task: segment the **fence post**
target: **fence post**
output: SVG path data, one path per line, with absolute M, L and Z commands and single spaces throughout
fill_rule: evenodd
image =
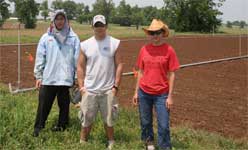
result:
M 239 30 L 239 56 L 243 55 L 242 54 L 242 44 L 241 46 L 242 42 L 241 39 L 242 41 L 241 36 L 241 27 Z
M 21 76 L 20 78 L 21 68 L 20 64 L 21 62 L 21 56 L 20 43 L 21 45 L 20 40 L 20 24 L 19 22 L 18 31 L 18 90 L 20 87 L 20 82 Z

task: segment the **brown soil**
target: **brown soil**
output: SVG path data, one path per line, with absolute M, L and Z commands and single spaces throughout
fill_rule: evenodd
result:
M 172 126 L 188 124 L 198 129 L 202 129 L 219 133 L 228 137 L 239 138 L 248 138 L 248 83 L 247 78 L 248 74 L 248 59 L 242 60 L 237 60 L 181 69 L 177 73 L 174 95 L 174 107 L 171 113 L 171 120 Z M 248 36 L 242 36 L 241 41 L 241 48 L 239 45 L 240 39 L 238 36 L 202 37 L 175 37 L 167 39 L 166 42 L 170 43 L 175 48 L 181 64 L 186 64 L 196 62 L 223 58 L 230 57 L 239 56 L 241 50 L 242 55 L 248 55 Z M 0 82 L 6 84 L 10 83 L 17 87 L 17 45 L 15 46 L 0 46 Z M 26 53 L 30 53 L 35 56 L 36 45 L 26 45 L 21 47 L 21 81 L 20 86 L 24 88 L 34 86 L 33 70 L 34 62 L 30 62 Z M 125 65 L 124 72 L 132 71 L 134 65 L 140 48 L 148 41 L 145 40 L 131 40 L 122 42 L 121 49 L 123 53 Z M 123 79 L 119 95 L 121 106 L 130 106 L 135 84 L 135 78 L 132 76 L 125 76 Z

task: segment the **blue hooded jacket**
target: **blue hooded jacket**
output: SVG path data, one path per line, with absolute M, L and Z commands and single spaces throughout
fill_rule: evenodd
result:
M 69 29 L 65 39 L 64 43 L 59 42 L 56 38 L 52 31 L 53 26 L 49 28 L 47 33 L 44 34 L 41 38 L 38 44 L 36 55 L 35 65 L 34 69 L 34 73 L 36 80 L 41 79 L 42 81 L 42 85 L 66 86 L 72 86 L 75 78 L 76 76 L 76 72 L 77 60 L 79 55 L 80 47 L 80 41 L 78 37 L 72 30 L 68 25 Z M 54 18 L 56 18 L 56 15 L 63 13 L 60 11 L 56 13 Z M 66 20 L 65 24 L 67 24 L 67 17 Z M 64 16 L 66 17 L 65 13 Z

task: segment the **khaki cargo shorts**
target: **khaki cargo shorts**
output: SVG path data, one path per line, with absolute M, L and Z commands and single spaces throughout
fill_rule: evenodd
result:
M 98 95 L 86 92 L 83 94 L 80 105 L 80 110 L 78 114 L 79 119 L 81 120 L 81 124 L 83 127 L 87 127 L 91 125 L 95 119 L 98 112 L 99 110 L 101 114 L 101 116 L 104 122 L 108 127 L 112 127 L 114 123 L 114 121 L 117 117 L 118 111 L 118 105 L 117 98 L 113 95 L 112 90 L 110 90 L 106 92 L 106 93 Z

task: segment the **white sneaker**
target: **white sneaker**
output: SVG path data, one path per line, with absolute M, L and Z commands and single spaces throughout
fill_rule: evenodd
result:
M 147 150 L 155 150 L 155 149 L 154 145 L 148 145 L 147 148 Z
M 114 141 L 109 141 L 108 144 L 107 150 L 112 150 L 114 146 Z
M 80 144 L 85 144 L 88 143 L 84 140 L 80 139 Z

